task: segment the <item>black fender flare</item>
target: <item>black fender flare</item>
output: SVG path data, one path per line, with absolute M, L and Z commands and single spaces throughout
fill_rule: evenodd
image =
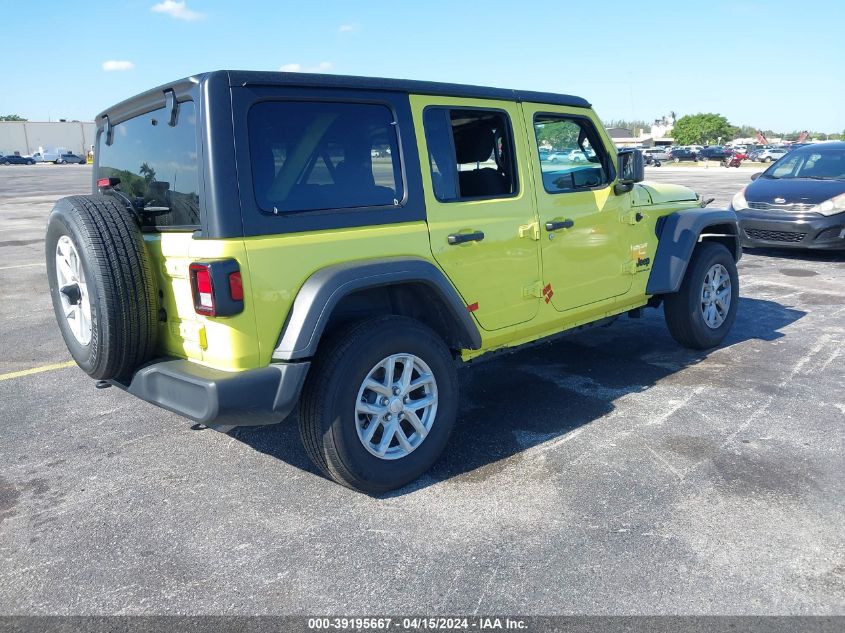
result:
M 479 349 L 481 345 L 481 335 L 464 302 L 442 271 L 430 262 L 420 258 L 408 257 L 394 257 L 342 263 L 324 268 L 312 274 L 305 282 L 297 294 L 273 354 L 273 359 L 286 361 L 310 358 L 315 354 L 321 337 L 334 309 L 343 298 L 353 292 L 370 288 L 407 283 L 421 283 L 428 287 L 442 300 L 447 312 L 446 316 L 455 338 L 464 349 Z
M 658 246 L 646 288 L 646 294 L 657 295 L 677 292 L 682 282 L 690 258 L 697 243 L 702 239 L 714 238 L 732 245 L 732 254 L 737 262 L 742 254 L 737 216 L 733 210 L 710 209 L 703 208 L 685 210 L 670 214 L 659 219 L 655 231 L 658 238 Z

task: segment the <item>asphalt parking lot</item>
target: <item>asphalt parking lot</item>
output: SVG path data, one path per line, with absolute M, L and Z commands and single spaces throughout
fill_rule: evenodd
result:
M 705 354 L 682 349 L 668 336 L 660 310 L 475 366 L 461 375 L 462 404 L 458 427 L 441 462 L 419 482 L 381 500 L 354 493 L 320 477 L 308 462 L 293 423 L 221 433 L 193 429 L 191 422 L 112 389 L 100 390 L 70 360 L 53 318 L 43 263 L 44 222 L 56 197 L 90 190 L 90 166 L 0 167 L 0 546 L 0 613 L 5 614 L 409 614 L 664 614 L 845 614 L 845 352 L 845 254 L 750 252 L 740 262 L 741 302 L 735 327 L 723 347 Z M 724 205 L 749 177 L 750 171 L 667 166 L 647 169 L 647 178 L 686 184 Z M 35 374 L 28 369 L 60 365 Z

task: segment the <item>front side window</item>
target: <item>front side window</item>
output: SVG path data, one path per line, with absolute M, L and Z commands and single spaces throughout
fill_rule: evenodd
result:
M 250 149 L 254 191 L 261 210 L 277 214 L 316 210 L 382 206 L 398 206 L 404 198 L 404 191 L 396 130 L 392 111 L 384 105 L 329 102 L 265 101 L 251 107 L 248 117 Z
M 163 108 L 114 125 L 112 145 L 106 145 L 104 135 L 100 136 L 98 178 L 116 178 L 120 180 L 119 189 L 130 198 L 138 211 L 145 228 L 174 229 L 196 229 L 200 223 L 199 190 L 196 131 L 196 111 L 193 101 L 185 101 L 178 104 L 176 126 L 169 126 L 170 112 Z
M 610 162 L 596 131 L 592 124 L 585 119 L 565 117 L 561 115 L 542 114 L 535 117 L 534 128 L 538 147 L 545 148 L 545 152 L 540 154 L 540 164 L 545 191 L 551 193 L 567 192 L 602 187 L 610 182 L 609 171 Z
M 504 112 L 472 109 L 468 110 L 441 108 L 427 108 L 424 114 L 424 124 L 435 196 L 442 201 L 508 197 L 517 193 L 516 163 L 514 157 L 514 145 L 507 116 Z

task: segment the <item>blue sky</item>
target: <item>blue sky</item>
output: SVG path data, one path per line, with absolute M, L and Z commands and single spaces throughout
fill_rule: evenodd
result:
M 61 0 L 0 1 L 1 76 L 6 87 L 0 94 L 0 114 L 16 113 L 36 121 L 61 118 L 89 120 L 101 110 L 130 95 L 186 75 L 221 68 L 272 70 L 283 68 L 337 73 L 448 81 L 579 94 L 592 102 L 603 119 L 653 119 L 674 110 L 678 115 L 716 111 L 736 123 L 783 131 L 806 129 L 840 133 L 845 126 L 845 0 L 673 0 L 514 2 L 483 0 L 478 2 L 349 0 L 286 1 L 146 0 L 68 2 Z

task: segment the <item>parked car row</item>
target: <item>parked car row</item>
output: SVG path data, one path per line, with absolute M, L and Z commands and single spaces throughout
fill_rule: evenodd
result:
M 813 144 L 805 143 L 800 144 L 796 143 L 789 145 L 747 145 L 705 146 L 695 145 L 660 147 L 639 148 L 648 165 L 650 160 L 679 162 L 686 161 L 714 160 L 721 161 L 737 156 L 742 160 L 748 160 L 766 163 L 774 162 L 789 153 L 800 148 L 813 146 Z
M 40 153 L 36 153 L 31 156 L 23 156 L 16 154 L 0 156 L 0 165 L 33 165 L 39 162 L 51 162 L 55 164 L 87 164 L 86 158 L 73 153 L 63 153 L 55 155 L 54 159 L 46 161 Z

